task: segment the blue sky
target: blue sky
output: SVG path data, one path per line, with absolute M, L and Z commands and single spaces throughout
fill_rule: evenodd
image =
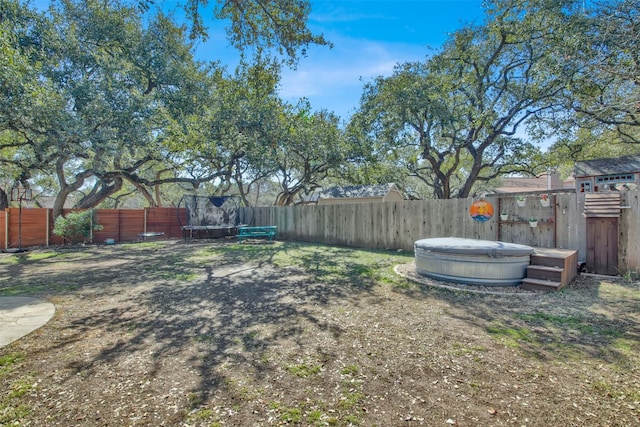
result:
M 297 70 L 284 70 L 280 94 L 283 99 L 293 103 L 302 96 L 308 98 L 315 110 L 326 109 L 334 112 L 346 120 L 357 108 L 364 84 L 381 75 L 386 76 L 391 74 L 395 65 L 402 62 L 423 60 L 432 49 L 441 46 L 449 34 L 467 23 L 481 23 L 484 16 L 480 0 L 311 0 L 312 9 L 308 24 L 313 33 L 321 33 L 334 44 L 333 49 L 315 45 L 309 49 L 307 57 L 300 60 Z M 221 59 L 233 72 L 235 54 L 225 41 L 224 34 L 212 31 L 208 42 L 198 46 L 197 55 L 200 59 Z
M 358 106 L 364 83 L 372 81 L 377 76 L 387 76 L 391 74 L 395 65 L 403 62 L 424 60 L 432 48 L 437 49 L 447 38 L 449 34 L 467 23 L 481 23 L 484 17 L 481 0 L 311 0 L 312 7 L 308 25 L 312 32 L 323 35 L 334 45 L 333 50 L 323 46 L 310 46 L 307 57 L 301 59 L 296 70 L 283 70 L 280 94 L 285 101 L 293 103 L 304 96 L 309 99 L 314 110 L 327 109 L 347 120 Z M 209 28 L 209 39 L 197 46 L 196 55 L 200 60 L 211 61 L 220 60 L 232 72 L 237 64 L 237 52 L 228 45 L 223 29 L 223 23 L 213 21 L 210 7 L 202 12 L 205 23 Z M 181 0 L 157 0 L 155 4 L 178 19 L 185 15 L 180 8 Z M 44 10 L 51 2 L 47 0 L 32 0 L 32 5 Z M 210 5 L 217 1 L 209 0 Z

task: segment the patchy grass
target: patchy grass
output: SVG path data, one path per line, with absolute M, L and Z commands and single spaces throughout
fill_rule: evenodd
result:
M 321 367 L 318 365 L 311 365 L 304 363 L 303 364 L 293 365 L 286 367 L 287 372 L 297 377 L 306 378 L 312 375 L 315 375 L 321 372 Z
M 0 378 L 8 385 L 2 394 L 0 394 L 0 425 L 21 425 L 21 421 L 31 413 L 30 405 L 22 403 L 21 398 L 31 390 L 33 389 L 33 378 L 28 375 L 22 377 L 12 378 L 9 374 L 15 370 L 18 364 L 24 360 L 24 355 L 20 353 L 10 353 L 0 357 Z
M 313 274 L 316 279 L 328 284 L 346 283 L 356 288 L 366 289 L 379 282 L 402 286 L 406 284 L 406 280 L 394 273 L 393 269 L 395 265 L 408 262 L 412 259 L 412 254 L 383 251 L 354 250 L 340 247 L 336 247 L 286 242 L 275 242 L 267 245 L 247 244 L 234 243 L 220 247 L 213 247 L 198 251 L 194 254 L 193 261 L 199 263 L 210 263 L 212 256 L 224 264 L 242 262 L 254 263 L 262 265 L 266 264 L 285 269 L 303 270 L 307 273 Z
M 22 353 L 8 353 L 0 356 L 0 377 L 5 375 L 12 370 L 15 365 L 25 358 Z
M 501 325 L 489 325 L 485 328 L 489 334 L 495 337 L 498 341 L 507 346 L 515 348 L 519 348 L 523 342 L 530 343 L 535 342 L 535 337 L 531 330 L 526 328 L 508 327 Z
M 258 244 L 210 241 L 188 243 L 155 241 L 131 244 L 66 248 L 57 255 L 32 253 L 17 263 L 0 256 L 0 295 L 43 295 L 56 301 L 56 317 L 42 329 L 0 350 L 0 425 L 171 425 L 210 426 L 242 425 L 367 426 L 426 425 L 632 425 L 638 421 L 640 355 L 640 292 L 632 279 L 608 280 L 580 278 L 562 292 L 515 298 L 442 290 L 395 275 L 394 266 L 412 261 L 412 254 L 286 242 Z

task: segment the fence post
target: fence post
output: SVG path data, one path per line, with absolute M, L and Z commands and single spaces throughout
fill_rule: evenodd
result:
M 8 249 L 9 237 L 9 214 L 10 210 L 8 208 L 6 209 L 5 210 L 5 250 Z
M 45 237 L 46 243 L 46 247 L 49 247 L 50 239 L 50 222 L 49 217 L 50 213 L 50 209 L 46 209 L 45 222 L 46 220 L 46 239 Z

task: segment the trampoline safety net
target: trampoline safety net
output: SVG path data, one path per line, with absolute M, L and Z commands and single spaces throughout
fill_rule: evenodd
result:
M 207 228 L 211 229 L 222 228 L 231 228 L 241 225 L 241 198 L 232 196 L 206 196 L 184 195 L 183 200 L 186 211 L 186 219 L 187 223 L 184 228 Z

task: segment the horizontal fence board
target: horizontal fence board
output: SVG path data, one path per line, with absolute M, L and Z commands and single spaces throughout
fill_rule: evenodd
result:
M 8 247 L 13 247 L 15 248 L 42 245 L 46 244 L 47 238 L 47 226 L 48 210 L 35 208 L 10 208 L 5 211 L 5 216 L 4 220 L 8 222 Z M 3 221 L 3 228 L 6 229 L 6 225 Z
M 160 232 L 165 233 L 165 236 L 169 238 L 175 238 L 182 237 L 182 231 L 181 226 L 187 223 L 185 208 L 163 207 L 145 208 L 146 216 L 146 227 L 145 232 Z
M 102 230 L 94 231 L 92 242 L 97 243 L 103 243 L 107 239 L 113 239 L 117 241 L 132 241 L 140 239 L 139 235 L 145 231 L 145 212 L 148 216 L 147 231 L 164 233 L 163 237 L 172 238 L 182 237 L 182 224 L 186 223 L 184 208 L 150 208 L 148 213 L 146 209 L 95 209 L 96 223 L 102 226 Z M 64 239 L 53 234 L 54 223 L 50 209 L 36 208 L 23 208 L 20 216 L 20 208 L 8 208 L 0 212 L 0 247 L 5 249 L 14 248 L 65 244 Z M 76 210 L 70 209 L 64 209 L 63 216 Z
M 107 239 L 113 239 L 116 241 L 125 241 L 136 240 L 139 234 L 144 231 L 144 210 L 100 209 L 96 211 L 96 222 L 102 226 L 102 229 L 94 232 L 93 241 L 97 243 L 103 242 Z

